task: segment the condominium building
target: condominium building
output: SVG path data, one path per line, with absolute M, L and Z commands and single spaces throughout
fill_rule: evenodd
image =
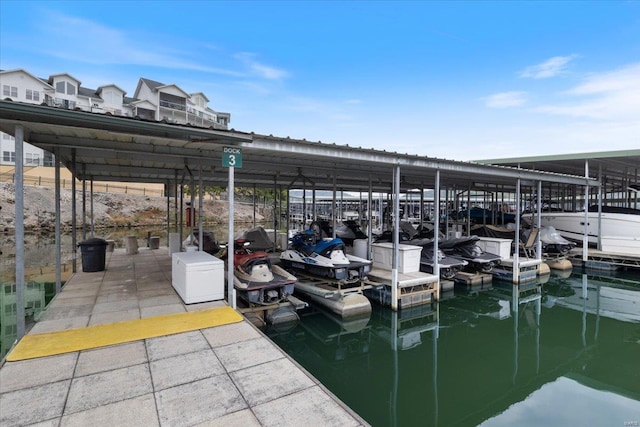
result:
M 208 107 L 209 99 L 201 92 L 189 94 L 177 85 L 163 83 L 144 78 L 140 78 L 133 97 L 127 97 L 125 91 L 115 84 L 110 84 L 91 89 L 83 87 L 80 80 L 67 73 L 50 75 L 48 79 L 37 77 L 23 69 L 0 70 L 0 87 L 2 91 L 2 100 L 46 105 L 55 108 L 70 109 L 117 116 L 134 117 L 146 120 L 161 121 L 226 130 L 230 121 L 230 114 L 215 111 Z M 32 166 L 45 165 L 53 165 L 52 155 L 27 143 L 24 147 L 24 164 Z M 14 136 L 0 132 L 0 165 L 11 165 L 16 163 Z

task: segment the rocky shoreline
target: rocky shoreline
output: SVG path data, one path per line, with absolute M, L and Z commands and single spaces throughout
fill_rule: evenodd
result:
M 123 228 L 166 224 L 166 216 L 167 202 L 165 197 L 116 193 L 95 193 L 93 199 L 94 228 Z M 39 186 L 24 186 L 24 215 L 25 233 L 51 233 L 55 227 L 55 191 L 53 187 Z M 13 234 L 15 227 L 15 185 L 11 183 L 0 183 L 0 229 L 6 234 Z M 203 221 L 210 224 L 228 224 L 228 205 L 226 201 L 204 199 L 203 204 Z M 63 230 L 72 230 L 72 195 L 70 190 L 62 189 L 60 195 L 61 226 Z M 253 204 L 236 202 L 234 206 L 235 214 L 235 221 L 246 222 L 253 222 Z M 76 191 L 76 223 L 78 228 L 82 226 L 82 191 Z M 256 207 L 256 222 L 268 221 L 272 214 L 271 207 Z M 86 206 L 87 223 L 90 221 L 90 199 L 87 195 Z M 174 221 L 174 201 L 170 198 L 171 223 Z

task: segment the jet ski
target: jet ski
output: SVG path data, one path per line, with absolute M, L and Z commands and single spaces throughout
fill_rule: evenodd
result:
M 215 256 L 219 252 L 221 248 L 218 242 L 215 237 L 214 232 L 209 230 L 204 230 L 202 234 L 203 234 L 203 251 L 211 255 Z M 183 248 L 189 245 L 199 246 L 199 233 L 196 231 L 189 236 L 184 240 L 182 244 Z
M 383 232 L 375 239 L 375 243 L 393 242 L 393 231 L 387 230 Z M 403 244 L 410 244 L 408 243 L 411 239 L 411 236 L 407 233 L 399 229 L 399 242 Z
M 293 294 L 297 278 L 280 267 L 272 264 L 268 254 L 262 251 L 251 252 L 248 248 L 250 241 L 241 238 L 234 241 L 234 286 L 240 298 L 251 304 L 264 305 L 270 305 L 284 301 Z M 221 257 L 229 256 L 224 252 Z
M 281 264 L 290 269 L 303 270 L 313 275 L 337 280 L 347 283 L 354 282 L 365 278 L 371 267 L 371 261 L 351 255 L 345 255 L 345 246 L 343 241 L 339 238 L 332 239 L 328 238 L 322 240 L 311 228 L 294 235 L 287 250 L 281 253 L 280 260 Z
M 345 245 L 352 246 L 355 239 L 366 239 L 367 235 L 363 232 L 357 222 L 352 220 L 347 220 L 335 224 L 336 237 L 340 238 L 344 243 Z M 310 227 L 319 237 L 326 238 L 333 235 L 332 226 L 328 221 L 323 220 L 319 220 L 311 223 Z
M 494 254 L 485 252 L 475 243 L 479 240 L 478 236 L 473 235 L 468 237 L 456 238 L 445 240 L 439 244 L 439 248 L 447 255 L 469 263 L 467 267 L 475 271 L 479 271 L 483 273 L 490 273 L 495 265 L 500 264 L 501 256 Z
M 575 242 L 571 242 L 561 236 L 559 232 L 552 226 L 545 226 L 540 229 L 540 234 L 539 236 L 542 243 L 542 250 L 544 254 L 555 256 L 564 256 L 576 246 Z
M 465 260 L 445 255 L 442 249 L 438 249 L 438 261 L 440 276 L 444 279 L 453 279 L 457 273 L 461 271 L 469 263 Z M 414 239 L 406 243 L 413 245 L 422 247 L 420 263 L 420 270 L 427 273 L 433 273 L 434 269 L 433 257 L 434 243 L 432 239 Z

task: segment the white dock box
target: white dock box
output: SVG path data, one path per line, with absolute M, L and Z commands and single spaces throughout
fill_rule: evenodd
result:
M 172 254 L 172 285 L 185 304 L 189 304 L 216 300 L 220 300 L 224 298 L 224 262 L 221 260 L 205 252 L 177 252 Z
M 420 261 L 422 248 L 423 247 L 403 244 L 398 244 L 398 273 L 412 273 L 420 271 Z M 392 269 L 393 253 L 393 243 L 386 242 L 384 243 L 376 243 L 372 244 L 372 254 L 374 267 L 390 270 Z
M 487 237 L 480 237 L 476 244 L 485 252 L 491 253 L 500 256 L 502 260 L 510 259 L 511 255 L 511 251 L 512 239 L 497 238 Z

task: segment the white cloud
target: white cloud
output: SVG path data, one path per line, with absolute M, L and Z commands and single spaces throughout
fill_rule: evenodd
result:
M 210 65 L 203 62 L 202 49 L 212 50 L 215 44 L 198 44 L 198 49 L 191 51 L 183 47 L 191 44 L 174 38 L 170 42 L 164 43 L 162 34 L 146 34 L 123 30 L 105 25 L 97 21 L 71 16 L 52 10 L 45 10 L 47 25 L 38 27 L 44 32 L 33 32 L 22 41 L 25 50 L 33 49 L 37 53 L 80 64 L 105 65 L 132 65 L 170 69 L 188 70 L 235 77 L 241 77 L 245 73 L 215 65 Z M 57 46 L 50 50 L 49 46 Z
M 511 91 L 507 92 L 503 92 L 494 94 L 483 98 L 487 107 L 492 108 L 505 108 L 518 106 L 523 105 L 526 101 L 526 93 L 521 91 Z
M 538 79 L 554 77 L 565 71 L 569 62 L 578 57 L 578 55 L 573 54 L 568 56 L 559 56 L 553 57 L 542 63 L 527 67 L 519 73 L 520 77 Z
M 611 92 L 616 91 L 627 91 L 634 92 L 637 98 L 640 98 L 640 63 L 628 65 L 619 69 L 603 73 L 589 75 L 582 84 L 568 92 L 578 95 L 583 94 L 594 94 Z
M 640 121 L 639 117 L 640 105 L 640 63 L 636 63 L 612 71 L 588 75 L 582 83 L 562 94 L 566 99 L 565 103 L 544 105 L 534 109 L 534 111 L 552 114 L 619 122 L 630 121 L 636 122 Z
M 235 58 L 239 60 L 245 64 L 255 74 L 262 78 L 270 80 L 280 80 L 284 78 L 289 77 L 289 73 L 287 71 L 263 64 L 259 62 L 254 59 L 257 55 L 252 53 L 243 52 L 235 55 Z

